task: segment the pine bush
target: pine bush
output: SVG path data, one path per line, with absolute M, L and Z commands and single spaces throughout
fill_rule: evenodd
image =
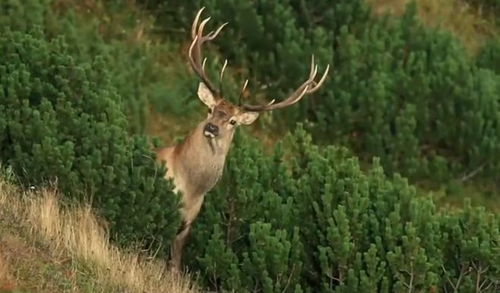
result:
M 46 35 L 50 37 L 64 36 L 67 44 L 74 57 L 80 62 L 91 62 L 97 55 L 102 57 L 108 71 L 111 81 L 122 98 L 128 120 L 129 132 L 136 134 L 144 134 L 149 121 L 147 115 L 154 109 L 163 114 L 169 114 L 179 116 L 189 116 L 193 111 L 194 106 L 198 106 L 197 101 L 189 98 L 196 78 L 189 74 L 184 64 L 179 65 L 182 61 L 171 56 L 178 49 L 176 44 L 161 42 L 157 42 L 149 37 L 150 20 L 142 16 L 139 11 L 131 11 L 125 4 L 116 3 L 114 8 L 113 1 L 101 3 L 103 12 L 107 17 L 95 17 L 83 14 L 76 8 L 71 7 L 57 11 L 55 16 L 47 15 L 45 20 L 49 23 L 45 27 Z
M 495 71 L 497 75 L 500 75 L 500 38 L 494 39 L 486 43 L 480 51 L 477 60 L 478 66 Z
M 357 159 L 345 149 L 336 147 L 320 147 L 312 144 L 310 136 L 301 127 L 288 139 L 286 151 L 280 144 L 270 153 L 263 150 L 259 143 L 245 135 L 239 135 L 230 156 L 224 179 L 213 192 L 208 194 L 202 213 L 195 223 L 188 247 L 189 268 L 198 270 L 205 285 L 211 289 L 224 292 L 439 292 L 449 291 L 472 292 L 479 283 L 491 293 L 498 289 L 500 274 L 499 234 L 500 218 L 482 208 L 474 208 L 467 204 L 461 211 L 439 211 L 430 198 L 416 197 L 415 188 L 399 175 L 388 178 L 377 160 L 369 170 L 362 171 Z
M 77 63 L 92 63 L 96 56 L 101 56 L 109 73 L 109 77 L 123 101 L 127 115 L 129 132 L 136 134 L 143 134 L 148 124 L 148 115 L 153 108 L 161 113 L 190 117 L 198 103 L 190 97 L 196 78 L 189 73 L 182 60 L 177 59 L 178 44 L 161 42 L 151 37 L 152 19 L 137 9 L 132 9 L 131 4 L 123 1 L 94 1 L 86 4 L 79 1 L 29 0 L 5 0 L 0 5 L 0 27 L 16 31 L 30 32 L 35 27 L 43 31 L 45 39 L 50 40 L 63 36 L 69 52 Z
M 302 81 L 309 70 L 308 57 L 313 52 L 320 64 L 332 63 L 333 69 L 323 89 L 310 99 L 306 99 L 295 107 L 272 114 L 281 118 L 269 120 L 274 124 L 290 125 L 294 121 L 310 120 L 308 129 L 316 138 L 326 144 L 339 143 L 352 149 L 366 161 L 377 155 L 387 173 L 399 172 L 412 179 L 432 178 L 439 183 L 462 178 L 479 169 L 482 177 L 497 180 L 500 171 L 500 140 L 500 85 L 500 80 L 494 63 L 487 63 L 495 57 L 496 47 L 492 46 L 484 52 L 480 67 L 468 55 L 460 42 L 448 33 L 425 27 L 418 21 L 415 3 L 410 4 L 404 16 L 399 19 L 390 17 L 378 18 L 372 17 L 367 5 L 362 0 L 350 1 L 345 0 L 329 1 L 269 0 L 253 1 L 224 0 L 218 1 L 167 1 L 146 1 L 150 8 L 163 7 L 158 21 L 164 25 L 174 25 L 187 32 L 178 36 L 186 39 L 194 12 L 203 4 L 214 20 L 231 22 L 216 43 L 222 55 L 228 58 L 233 66 L 244 68 L 253 80 L 249 83 L 265 88 L 265 97 L 283 97 Z
M 178 227 L 177 196 L 171 192 L 172 185 L 162 178 L 165 171 L 155 165 L 154 156 L 146 139 L 138 136 L 130 137 L 122 99 L 113 83 L 103 58 L 97 57 L 90 63 L 78 63 L 62 37 L 47 41 L 42 31 L 33 29 L 27 33 L 3 29 L 0 38 L 0 50 L 2 54 L 0 61 L 0 159 L 4 165 L 10 165 L 19 176 L 22 183 L 37 186 L 55 181 L 62 192 L 72 198 L 82 199 L 86 195 L 111 224 L 113 235 L 121 242 L 141 241 L 163 243 L 168 246 Z
M 290 126 L 294 119 L 310 119 L 306 130 L 301 126 L 282 143 L 270 150 L 244 133 L 238 133 L 229 157 L 223 179 L 207 197 L 201 215 L 194 224 L 185 259 L 190 269 L 198 272 L 205 288 L 223 292 L 494 292 L 500 290 L 500 216 L 466 203 L 462 210 L 438 209 L 430 198 L 416 196 L 416 190 L 398 172 L 417 177 L 431 174 L 438 182 L 484 165 L 484 174 L 498 177 L 499 130 L 498 73 L 488 66 L 493 55 L 484 52 L 475 63 L 466 56 L 460 44 L 448 34 L 426 29 L 419 24 L 411 7 L 403 19 L 373 19 L 361 0 L 318 1 L 313 5 L 305 1 L 223 1 L 204 1 L 214 19 L 231 20 L 231 28 L 222 37 L 219 50 L 266 85 L 273 96 L 283 95 L 307 73 L 309 52 L 314 52 L 321 63 L 332 62 L 335 69 L 322 94 L 280 114 Z M 137 79 L 145 78 L 145 63 L 131 61 L 130 72 L 122 72 L 128 63 L 114 63 L 132 56 L 91 33 L 84 33 L 73 26 L 77 18 L 69 15 L 65 26 L 53 25 L 47 0 L 9 0 L 0 5 L 0 52 L 0 151 L 0 161 L 12 167 L 23 184 L 39 186 L 55 180 L 65 195 L 78 199 L 90 194 L 93 203 L 111 223 L 113 236 L 123 242 L 138 241 L 159 242 L 168 248 L 169 241 L 178 228 L 177 199 L 171 192 L 171 183 L 162 179 L 165 170 L 156 168 L 147 140 L 140 136 L 129 136 L 129 102 L 146 88 Z M 148 1 L 148 5 L 164 5 L 164 20 L 187 29 L 199 2 L 192 1 Z M 366 161 L 375 155 L 381 157 L 367 168 L 346 148 L 313 144 L 309 130 L 322 142 L 338 141 L 350 147 Z M 90 32 L 100 25 L 90 23 Z M 79 36 L 85 39 L 79 47 Z

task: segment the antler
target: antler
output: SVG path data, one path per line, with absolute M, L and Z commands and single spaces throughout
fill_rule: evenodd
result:
M 188 54 L 190 63 L 193 69 L 205 84 L 212 93 L 220 98 L 222 89 L 221 84 L 222 78 L 228 61 L 226 61 L 221 71 L 220 76 L 220 87 L 221 88 L 217 89 L 207 76 L 204 69 L 206 61 L 206 58 L 203 58 L 201 51 L 201 46 L 206 42 L 215 39 L 225 25 L 227 25 L 227 22 L 223 24 L 216 30 L 211 32 L 204 36 L 203 31 L 205 26 L 210 19 L 210 16 L 199 23 L 199 21 L 201 14 L 205 8 L 203 6 L 198 12 L 193 22 L 191 32 L 192 38 L 192 42 L 189 48 Z
M 249 105 L 245 104 L 241 106 L 244 110 L 256 112 L 269 111 L 284 108 L 294 104 L 301 100 L 304 95 L 313 93 L 319 89 L 326 79 L 329 69 L 329 64 L 321 78 L 318 82 L 314 81 L 317 74 L 318 68 L 314 61 L 314 54 L 311 59 L 311 69 L 310 73 L 309 78 L 292 93 L 289 97 L 282 101 L 278 103 L 274 104 L 275 100 L 273 100 L 269 103 L 265 105 Z

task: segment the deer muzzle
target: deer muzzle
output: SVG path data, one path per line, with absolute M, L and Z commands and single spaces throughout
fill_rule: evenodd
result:
M 207 123 L 204 128 L 204 135 L 207 137 L 214 138 L 219 135 L 219 127 L 211 123 Z

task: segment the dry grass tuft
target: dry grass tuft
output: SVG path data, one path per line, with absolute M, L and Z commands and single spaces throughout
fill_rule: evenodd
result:
M 4 258 L 2 250 L 0 246 L 0 292 L 3 290 L 12 290 L 14 287 L 14 282 L 13 278 L 10 274 L 9 265 L 5 258 Z
M 171 273 L 164 274 L 165 262 L 141 257 L 138 253 L 122 251 L 110 243 L 108 233 L 95 216 L 89 205 L 83 205 L 71 208 L 61 208 L 58 193 L 54 191 L 44 190 L 37 192 L 22 192 L 0 178 L 0 221 L 9 221 L 8 225 L 21 229 L 31 239 L 36 243 L 42 243 L 54 258 L 68 258 L 74 260 L 88 268 L 95 283 L 102 285 L 102 288 L 119 288 L 119 292 L 152 292 L 185 293 L 197 291 L 189 280 L 188 276 L 182 276 Z M 2 250 L 0 250 L 0 287 L 3 276 L 8 276 L 10 270 L 2 257 Z
M 500 35 L 499 30 L 489 16 L 477 9 L 472 7 L 463 0 L 415 0 L 417 5 L 420 19 L 430 27 L 440 27 L 453 33 L 456 37 L 460 39 L 471 54 L 475 54 L 487 40 Z M 403 15 L 406 5 L 413 0 L 366 0 L 372 7 L 374 13 L 378 15 L 386 13 L 390 13 L 396 15 Z

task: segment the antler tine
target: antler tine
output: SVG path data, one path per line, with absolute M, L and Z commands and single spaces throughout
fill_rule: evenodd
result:
M 314 71 L 315 67 L 315 62 L 314 53 L 311 57 L 311 62 L 310 69 L 311 67 L 310 71 L 309 80 L 312 79 L 314 79 L 314 75 L 315 75 Z
M 203 35 L 203 31 L 206 24 L 210 21 L 211 17 L 206 17 L 201 23 L 198 28 L 197 35 L 199 38 L 199 40 L 202 44 L 206 39 L 207 41 L 206 35 L 204 38 Z
M 311 67 L 308 79 L 295 90 L 289 97 L 284 100 L 280 102 L 275 104 L 273 99 L 269 104 L 263 105 L 243 105 L 242 108 L 248 111 L 256 111 L 254 112 L 269 111 L 284 108 L 292 105 L 296 103 L 302 99 L 306 94 L 310 94 L 314 92 L 319 89 L 326 79 L 329 69 L 329 64 L 324 73 L 319 81 L 317 82 L 314 80 L 317 74 L 318 70 L 318 66 L 315 64 L 314 55 L 311 58 Z
M 220 26 L 219 27 L 216 31 L 212 31 L 208 34 L 207 34 L 206 38 L 209 42 L 210 41 L 217 37 L 220 32 L 228 23 L 227 21 L 226 23 L 225 23 Z
M 202 64 L 202 68 L 204 71 L 205 67 L 205 66 L 207 59 L 208 58 L 204 58 Z
M 224 74 L 224 72 L 226 68 L 228 62 L 226 58 L 223 65 L 223 66 L 221 70 L 221 71 L 220 75 L 219 80 L 222 81 Z
M 247 78 L 240 92 L 240 94 L 238 100 L 238 105 L 241 105 L 241 99 L 247 87 L 249 81 Z
M 220 73 L 219 80 L 219 91 L 221 96 L 223 96 L 223 78 L 226 67 L 228 62 L 227 63 L 227 59 L 225 59 L 223 66 Z
M 328 64 L 327 66 L 324 73 L 319 81 L 318 81 L 314 87 L 309 90 L 308 89 L 308 94 L 313 93 L 319 89 L 322 85 L 326 79 L 326 77 L 329 71 L 330 66 Z
M 202 7 L 198 12 L 193 22 L 191 30 L 191 35 L 193 40 L 194 40 L 197 34 L 197 30 L 199 19 L 201 15 L 205 8 L 206 7 Z
M 213 40 L 221 31 L 226 24 L 227 26 L 227 22 L 218 27 L 215 31 L 211 31 L 211 32 L 204 36 L 203 33 L 205 27 L 211 18 L 207 17 L 200 22 L 201 15 L 205 8 L 203 6 L 198 12 L 193 22 L 191 30 L 192 42 L 189 48 L 188 54 L 190 63 L 193 69 L 203 82 L 215 96 L 220 97 L 222 93 L 222 85 L 217 89 L 209 79 L 205 72 L 205 68 L 206 58 L 202 57 L 201 47 L 205 42 Z M 224 65 L 220 74 L 220 83 L 227 65 L 227 60 Z

